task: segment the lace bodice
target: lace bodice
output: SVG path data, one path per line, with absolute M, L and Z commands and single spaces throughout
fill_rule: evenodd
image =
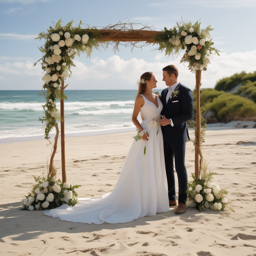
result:
M 149 120 L 156 119 L 160 119 L 160 114 L 162 110 L 163 106 L 161 101 L 159 97 L 157 96 L 158 107 L 152 102 L 147 99 L 146 97 L 141 94 L 140 94 L 143 98 L 145 103 L 144 104 L 144 105 L 141 109 L 141 116 L 142 116 L 144 121 Z

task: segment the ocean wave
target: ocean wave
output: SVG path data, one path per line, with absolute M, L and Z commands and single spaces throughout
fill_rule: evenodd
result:
M 105 101 L 101 101 L 99 102 L 65 102 L 65 110 L 69 111 L 70 110 L 77 110 L 85 108 L 90 108 L 109 107 L 115 107 L 123 106 L 121 107 L 129 106 L 133 106 L 134 102 L 132 101 L 109 101 L 103 102 Z M 2 102 L 4 103 L 0 103 L 0 110 L 25 110 L 42 111 L 42 107 L 45 103 L 44 102 L 38 103 L 30 103 L 22 102 L 18 103 Z M 59 110 L 59 103 L 57 103 L 57 107 Z
M 133 109 L 131 108 L 127 109 L 109 109 L 103 110 L 89 111 L 83 110 L 72 113 L 72 115 L 100 115 L 117 114 L 129 114 L 133 112 Z

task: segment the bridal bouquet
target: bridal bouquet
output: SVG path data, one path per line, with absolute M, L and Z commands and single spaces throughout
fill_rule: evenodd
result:
M 47 178 L 38 176 L 40 177 L 34 177 L 37 184 L 33 186 L 32 190 L 28 194 L 21 202 L 22 206 L 21 210 L 41 210 L 52 209 L 57 207 L 63 204 L 67 204 L 70 206 L 74 206 L 77 202 L 77 194 L 75 189 L 81 186 L 77 185 L 73 186 L 67 183 L 63 183 L 59 180 L 55 180 L 52 176 L 47 176 Z
M 209 208 L 218 211 L 222 211 L 226 209 L 228 205 L 228 200 L 227 196 L 228 192 L 225 190 L 220 188 L 218 184 L 212 182 L 213 177 L 212 177 L 214 173 L 210 172 L 207 172 L 207 165 L 203 162 L 201 174 L 202 174 L 200 179 L 195 179 L 195 175 L 192 173 L 193 180 L 190 184 L 189 182 L 187 192 L 188 197 L 187 206 L 190 207 L 195 207 L 201 211 Z

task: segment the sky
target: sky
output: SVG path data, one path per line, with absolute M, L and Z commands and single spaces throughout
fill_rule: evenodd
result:
M 202 29 L 209 25 L 214 29 L 211 33 L 215 47 L 221 51 L 219 56 L 213 56 L 207 70 L 202 73 L 202 88 L 213 88 L 218 80 L 238 72 L 252 72 L 256 70 L 256 35 L 254 29 L 256 22 L 256 0 L 175 0 L 135 0 L 97 0 L 93 1 L 79 0 L 0 0 L 0 90 L 41 90 L 43 85 L 42 78 L 43 74 L 40 64 L 33 68 L 33 64 L 43 56 L 38 48 L 45 43 L 35 39 L 40 32 L 47 31 L 48 27 L 55 23 L 61 18 L 64 25 L 74 19 L 75 26 L 81 19 L 86 29 L 87 25 L 100 28 L 118 23 L 119 21 L 126 22 L 138 23 L 137 27 L 144 25 L 150 26 L 153 30 L 162 31 L 164 27 L 172 28 L 182 20 L 193 23 L 200 19 Z M 170 63 L 176 65 L 179 71 L 179 82 L 192 89 L 195 87 L 195 75 L 188 70 L 186 65 L 180 63 L 181 56 L 166 56 L 158 50 L 156 45 L 150 45 L 140 49 L 133 49 L 123 46 L 122 45 L 116 55 L 110 45 L 107 50 L 101 47 L 93 52 L 90 59 L 85 54 L 75 58 L 76 67 L 72 68 L 72 77 L 67 80 L 69 90 L 108 89 L 137 89 L 137 83 L 141 74 L 147 71 L 152 71 L 158 81 L 157 85 L 160 90 L 166 87 L 162 79 L 162 68 Z

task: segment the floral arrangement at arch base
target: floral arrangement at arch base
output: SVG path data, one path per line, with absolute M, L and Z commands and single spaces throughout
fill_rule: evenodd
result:
M 227 198 L 228 191 L 224 189 L 220 189 L 218 184 L 212 182 L 213 177 L 214 173 L 207 171 L 207 165 L 203 162 L 202 164 L 201 177 L 202 178 L 196 179 L 194 173 L 192 173 L 193 182 L 188 183 L 187 193 L 188 197 L 187 206 L 190 207 L 196 207 L 199 211 L 205 210 L 209 208 L 216 211 L 222 211 L 227 210 L 228 206 L 228 196 Z
M 67 183 L 62 183 L 60 179 L 56 180 L 53 176 L 48 175 L 47 177 L 34 177 L 36 183 L 26 197 L 21 202 L 22 206 L 21 210 L 41 210 L 52 209 L 61 206 L 62 204 L 66 204 L 70 206 L 74 206 L 77 202 L 77 198 L 78 194 L 74 190 L 81 186 L 77 185 L 73 186 Z

